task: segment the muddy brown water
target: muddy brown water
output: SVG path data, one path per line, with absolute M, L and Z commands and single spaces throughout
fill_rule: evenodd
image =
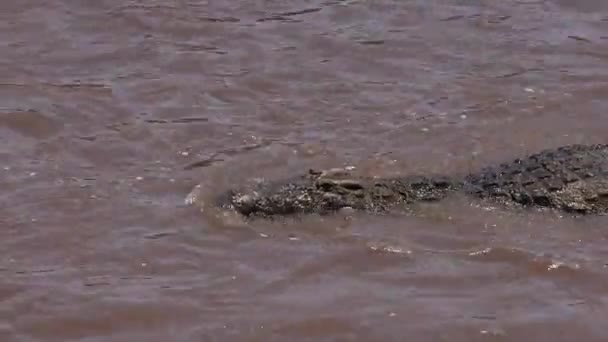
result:
M 417 208 L 413 214 L 336 216 L 248 222 L 213 209 L 208 200 L 230 186 L 244 185 L 259 177 L 277 179 L 305 169 L 351 165 L 371 175 L 435 172 L 457 174 L 539 150 L 571 143 L 608 143 L 608 2 L 601 0 L 379 1 L 73 1 L 5 0 L 0 5 L 0 341 L 608 341 L 608 221 L 606 217 L 575 218 L 548 212 L 508 210 L 459 198 Z M 196 184 L 201 184 L 203 212 L 184 204 L 184 198 Z

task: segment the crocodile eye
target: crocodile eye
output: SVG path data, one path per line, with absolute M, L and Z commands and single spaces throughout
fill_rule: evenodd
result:
M 334 181 L 329 179 L 320 178 L 315 182 L 315 186 L 320 189 L 324 191 L 329 191 L 334 188 L 335 188 L 336 185 Z
M 338 183 L 341 187 L 346 189 L 349 190 L 361 190 L 364 188 L 362 184 L 359 182 L 355 180 L 341 180 L 343 181 L 339 181 Z

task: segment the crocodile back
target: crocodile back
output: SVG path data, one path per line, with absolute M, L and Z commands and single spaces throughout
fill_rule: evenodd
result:
M 511 201 L 524 205 L 533 205 L 553 207 L 568 209 L 567 201 L 573 201 L 572 197 L 567 199 L 576 188 L 585 199 L 578 198 L 587 202 L 592 202 L 603 196 L 603 184 L 608 182 L 608 145 L 570 145 L 555 149 L 545 150 L 521 159 L 516 159 L 511 162 L 485 168 L 477 173 L 469 175 L 465 178 L 465 191 L 478 197 L 499 199 L 504 202 Z M 602 210 L 592 206 L 582 211 L 598 209 Z

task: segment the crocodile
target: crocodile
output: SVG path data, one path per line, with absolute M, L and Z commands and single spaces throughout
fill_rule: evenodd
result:
M 350 168 L 312 170 L 283 181 L 262 183 L 250 190 L 229 190 L 217 198 L 217 205 L 237 212 L 247 217 L 268 217 L 315 213 L 324 215 L 344 209 L 377 213 L 384 213 L 396 208 L 405 208 L 418 202 L 439 201 L 455 193 L 462 193 L 477 199 L 486 199 L 500 204 L 527 207 L 547 208 L 580 214 L 608 214 L 608 144 L 585 145 L 574 144 L 546 150 L 507 162 L 487 167 L 463 177 L 456 177 L 441 175 L 409 175 L 398 177 L 380 178 L 356 176 Z

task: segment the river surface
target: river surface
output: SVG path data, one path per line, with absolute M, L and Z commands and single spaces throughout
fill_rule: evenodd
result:
M 608 341 L 608 217 L 573 217 L 537 210 L 514 210 L 454 199 L 426 206 L 409 215 L 347 215 L 247 222 L 229 213 L 216 211 L 208 201 L 229 187 L 245 185 L 257 178 L 276 180 L 310 168 L 353 166 L 370 175 L 425 173 L 460 174 L 547 148 L 574 143 L 608 143 L 608 2 L 604 0 L 414 0 L 340 1 L 56 0 L 3 0 L 0 9 L 0 340 L 5 341 L 516 341 Z M 185 205 L 184 198 L 200 183 L 202 208 Z

